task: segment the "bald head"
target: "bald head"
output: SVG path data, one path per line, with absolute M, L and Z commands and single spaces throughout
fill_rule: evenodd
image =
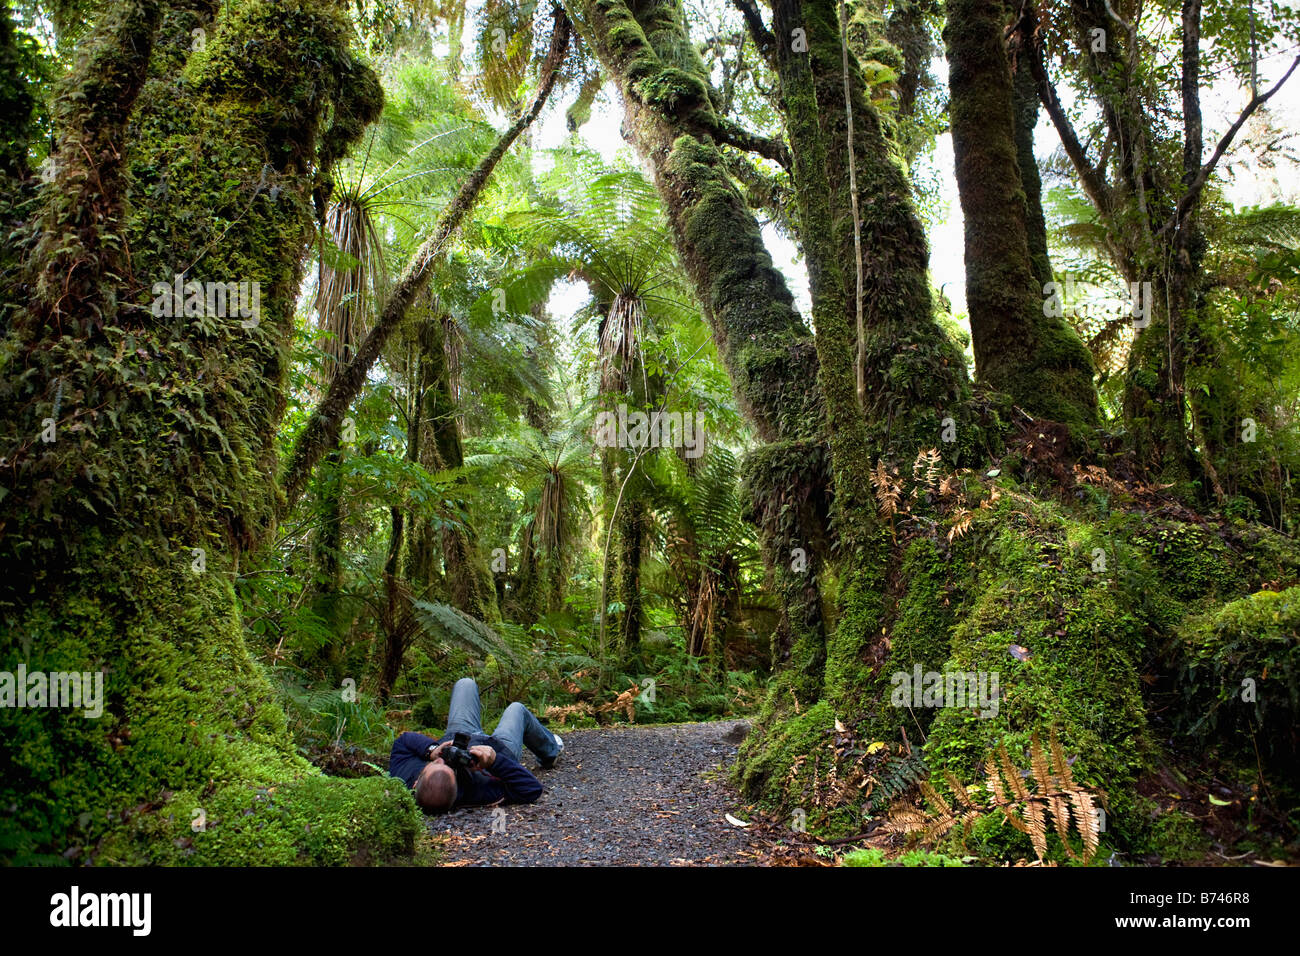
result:
M 424 767 L 416 783 L 414 793 L 417 804 L 428 812 L 444 812 L 450 808 L 455 799 L 457 790 L 455 772 L 440 759 L 436 759 Z

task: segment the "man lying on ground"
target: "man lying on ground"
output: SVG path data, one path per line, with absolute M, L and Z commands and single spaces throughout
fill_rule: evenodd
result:
M 437 740 L 421 733 L 404 732 L 395 740 L 390 757 L 390 775 L 404 780 L 412 789 L 417 803 L 427 812 L 444 812 L 454 807 L 533 802 L 543 793 L 542 785 L 520 762 L 523 745 L 535 754 L 542 768 L 551 768 L 564 749 L 562 738 L 552 733 L 520 702 L 510 703 L 491 736 L 483 733 L 478 686 L 472 678 L 461 678 L 452 689 L 446 733 Z M 457 769 L 443 759 L 458 733 L 469 735 L 471 766 Z

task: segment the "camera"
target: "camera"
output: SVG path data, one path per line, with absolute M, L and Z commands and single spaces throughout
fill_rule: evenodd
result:
M 474 766 L 476 757 L 470 752 L 470 739 L 467 733 L 456 733 L 450 746 L 444 748 L 440 755 L 441 759 L 449 766 L 456 770 L 468 770 Z

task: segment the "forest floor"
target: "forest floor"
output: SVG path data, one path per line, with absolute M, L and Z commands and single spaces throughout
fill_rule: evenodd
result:
M 562 732 L 566 751 L 552 770 L 535 769 L 535 760 L 526 753 L 524 760 L 546 789 L 537 803 L 496 808 L 469 808 L 427 819 L 446 865 L 679 865 L 702 866 L 753 865 L 765 862 L 772 840 L 765 827 L 741 828 L 727 821 L 726 814 L 749 820 L 736 793 L 724 781 L 748 728 L 746 721 L 729 720 L 709 723 L 637 726 Z

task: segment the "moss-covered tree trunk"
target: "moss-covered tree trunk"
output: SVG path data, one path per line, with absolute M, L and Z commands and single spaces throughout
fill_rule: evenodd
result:
M 641 497 L 625 497 L 616 519 L 618 544 L 616 600 L 623 606 L 613 620 L 613 625 L 619 641 L 619 652 L 624 661 L 629 661 L 639 652 L 644 614 L 641 590 L 641 571 L 646 539 L 647 505 Z
M 956 174 L 965 228 L 966 295 L 978 378 L 992 387 L 1011 395 L 1017 404 L 1032 415 L 1061 422 L 1085 433 L 1098 424 L 1098 405 L 1090 353 L 1062 316 L 1045 307 L 1048 290 L 1040 280 L 1044 264 L 1035 265 L 1030 251 L 1029 204 L 1021 169 L 1034 158 L 1021 156 L 1017 146 L 1017 122 L 1013 85 L 1004 38 L 1009 11 L 1002 3 L 985 0 L 949 0 L 944 35 L 949 65 L 950 112 Z
M 1017 164 L 1025 200 L 1025 221 L 1027 242 L 1035 279 L 1040 289 L 1053 281 L 1053 272 L 1049 252 L 1046 218 L 1042 200 L 1042 180 L 1035 152 L 1035 132 L 1039 121 L 1040 109 L 1037 87 L 1028 58 L 1029 54 L 1020 46 L 1020 34 L 1015 34 L 1012 96 L 1014 117 L 1014 133 Z
M 99 716 L 62 708 L 6 710 L 0 718 L 0 804 L 19 807 L 0 819 L 0 846 L 6 858 L 123 861 L 260 863 L 343 862 L 359 847 L 380 855 L 411 847 L 417 821 L 409 794 L 381 779 L 347 782 L 323 779 L 296 754 L 266 678 L 248 653 L 233 584 L 242 553 L 273 528 L 276 431 L 283 413 L 294 305 L 312 229 L 315 170 L 326 168 L 377 114 L 383 97 L 375 76 L 349 53 L 350 23 L 333 0 L 306 0 L 292 7 L 251 0 L 217 9 L 218 3 L 100 3 L 86 50 L 57 99 L 58 171 L 21 243 L 27 258 L 27 283 L 4 289 L 5 301 L 31 302 L 6 329 L 0 372 L 0 424 L 6 449 L 0 540 L 0 668 L 80 672 L 103 680 Z M 214 283 L 245 283 L 246 297 L 216 296 Z M 171 293 L 182 282 L 179 315 Z
M 778 499 L 788 492 L 806 499 L 824 495 L 824 475 L 816 470 L 823 414 L 819 393 L 806 386 L 817 378 L 815 344 L 765 246 L 754 214 L 728 177 L 720 146 L 726 135 L 714 110 L 705 70 L 687 35 L 683 11 L 677 0 L 657 0 L 632 7 L 620 0 L 571 0 L 565 7 L 623 97 L 627 128 L 639 153 L 647 159 L 672 226 L 676 248 L 699 296 L 742 410 L 766 445 L 750 456 L 745 471 L 756 514 L 775 519 L 763 525 L 765 552 L 783 600 L 783 623 L 790 633 L 779 642 L 789 648 L 794 667 L 804 675 L 800 691 L 811 697 L 819 693 L 825 639 L 816 574 L 826 556 L 812 549 L 825 530 L 782 520 L 803 509 L 781 509 Z M 802 547 L 808 559 L 792 562 L 791 552 Z M 768 484 L 774 474 L 787 479 L 781 486 Z
M 807 63 L 813 86 L 830 193 L 830 219 L 804 223 L 800 233 L 806 244 L 812 231 L 829 224 L 841 263 L 842 300 L 851 329 L 857 326 L 858 296 L 857 274 L 851 264 L 861 257 L 865 394 L 862 402 L 876 455 L 910 461 L 918 449 L 938 446 L 953 462 L 979 445 L 976 426 L 965 423 L 969 384 L 962 356 L 936 322 L 928 275 L 928 244 L 911 199 L 911 189 L 901 157 L 869 97 L 856 46 L 850 39 L 847 53 L 841 40 L 840 19 L 836 0 L 805 0 L 798 21 L 787 29 L 806 31 Z M 945 442 L 943 420 L 950 417 L 961 432 L 958 442 Z M 855 182 L 858 192 L 856 224 L 851 192 Z M 783 103 L 789 125 L 793 103 Z M 856 177 L 848 175 L 851 156 Z M 855 228 L 860 231 L 860 242 L 855 244 Z
M 884 569 L 881 552 L 873 546 L 877 529 L 871 481 L 873 450 L 857 390 L 855 332 L 851 324 L 848 292 L 842 232 L 830 227 L 835 184 L 845 185 L 831 169 L 844 167 L 840 156 L 828 153 L 827 145 L 843 143 L 838 134 L 845 121 L 826 122 L 816 68 L 818 47 L 827 48 L 825 9 L 819 18 L 811 8 L 822 0 L 774 0 L 773 27 L 776 37 L 791 36 L 800 26 L 808 31 L 809 54 L 797 51 L 792 44 L 777 43 L 775 59 L 790 142 L 805 254 L 807 259 L 818 355 L 818 385 L 825 402 L 839 548 L 836 562 L 841 578 L 838 623 L 829 642 L 825 693 L 832 706 L 844 703 L 845 695 L 852 692 L 851 665 L 879 635 Z M 867 380 L 879 386 L 880 380 L 872 376 Z

